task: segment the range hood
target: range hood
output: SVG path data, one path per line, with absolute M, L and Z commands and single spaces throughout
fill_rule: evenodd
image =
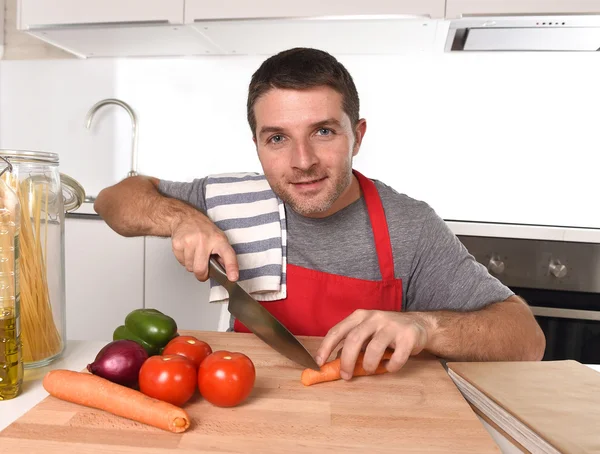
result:
M 545 16 L 493 16 L 464 18 L 451 21 L 445 47 L 445 52 L 468 51 L 482 52 L 495 51 L 502 51 L 507 52 L 516 51 L 525 52 L 529 51 L 568 52 L 594 52 L 600 50 L 600 15 L 549 15 Z

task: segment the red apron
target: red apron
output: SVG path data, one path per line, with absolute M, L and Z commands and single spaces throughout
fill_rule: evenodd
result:
M 402 306 L 402 279 L 395 279 L 392 249 L 384 210 L 375 183 L 353 169 L 362 190 L 372 227 L 382 280 L 378 281 L 365 280 L 322 272 L 287 264 L 287 298 L 276 301 L 259 302 L 295 335 L 325 336 L 331 328 L 358 309 L 393 311 L 400 311 Z M 250 332 L 243 324 L 236 320 L 234 324 L 234 332 Z

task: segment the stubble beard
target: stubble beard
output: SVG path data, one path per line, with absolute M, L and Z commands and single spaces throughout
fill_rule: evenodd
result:
M 349 163 L 345 167 L 340 174 L 336 176 L 333 187 L 325 189 L 324 193 L 320 193 L 315 197 L 298 197 L 292 194 L 287 183 L 277 184 L 272 189 L 283 202 L 287 204 L 297 213 L 304 216 L 308 216 L 325 212 L 330 209 L 335 202 L 351 183 L 352 177 L 351 168 L 353 164 Z M 308 171 L 294 174 L 294 181 L 308 180 L 321 177 L 316 171 Z

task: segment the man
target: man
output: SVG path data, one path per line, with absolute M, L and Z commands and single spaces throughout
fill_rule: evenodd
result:
M 246 108 L 254 142 L 268 185 L 285 205 L 287 237 L 287 295 L 283 300 L 261 303 L 296 334 L 325 336 L 315 358 L 322 365 L 341 342 L 342 378 L 350 379 L 359 351 L 365 350 L 364 368 L 373 372 L 387 348 L 395 350 L 386 368 L 391 372 L 399 370 L 410 356 L 425 350 L 448 360 L 541 360 L 546 341 L 527 304 L 487 272 L 467 251 L 428 204 L 411 199 L 380 182 L 370 180 L 351 168 L 366 132 L 366 121 L 359 117 L 359 97 L 350 74 L 333 56 L 319 50 L 298 48 L 285 51 L 266 60 L 252 77 Z M 207 281 L 209 255 L 218 255 L 231 281 L 239 279 L 238 259 L 225 234 L 206 215 L 206 178 L 187 183 L 176 183 L 142 176 L 129 178 L 100 192 L 95 204 L 95 209 L 115 231 L 125 236 L 147 235 L 171 237 L 175 258 L 200 280 Z M 235 331 L 244 331 L 244 327 L 236 322 Z

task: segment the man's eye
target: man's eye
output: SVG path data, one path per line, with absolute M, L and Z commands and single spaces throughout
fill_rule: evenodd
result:
M 279 143 L 284 140 L 282 135 L 275 135 L 269 140 L 273 143 Z
M 333 132 L 330 129 L 326 128 L 320 128 L 318 131 L 319 134 L 322 135 L 329 135 Z

